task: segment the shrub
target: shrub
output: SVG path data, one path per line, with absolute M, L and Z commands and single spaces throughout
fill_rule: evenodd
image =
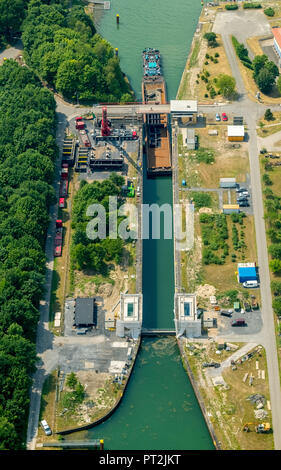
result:
M 217 94 L 214 88 L 212 87 L 210 91 L 210 97 L 213 99 L 216 95 Z
M 191 197 L 195 205 L 196 209 L 203 207 L 211 207 L 212 203 L 212 199 L 210 194 L 201 192 L 191 192 Z
M 238 9 L 238 5 L 234 4 L 230 5 L 225 5 L 225 9 L 228 10 L 236 10 Z
M 210 63 L 207 61 L 205 61 L 205 65 L 208 65 Z
M 267 7 L 269 8 L 264 9 L 264 13 L 268 16 L 273 17 L 275 14 L 275 12 L 273 8 L 271 7 Z
M 218 58 L 220 56 L 218 52 L 217 51 L 214 55 L 215 58 Z
M 205 163 L 209 164 L 214 162 L 215 160 L 214 150 L 205 148 L 202 147 L 196 151 L 196 160 L 200 163 Z
M 267 186 L 271 186 L 273 183 L 268 174 L 266 173 L 265 173 L 262 178 L 265 185 Z
M 273 114 L 270 109 L 268 109 L 265 111 L 264 118 L 265 120 L 269 121 L 274 120 L 274 118 Z
M 272 291 L 275 296 L 281 296 L 281 281 L 272 281 L 271 283 L 271 287 Z
M 208 93 L 205 93 L 204 96 L 206 98 L 208 98 L 209 94 L 208 96 Z
M 205 58 L 208 59 L 210 58 L 209 54 L 207 53 L 206 52 Z
M 213 62 L 216 64 L 218 63 L 218 60 L 216 59 L 215 58 Z
M 244 3 L 243 5 L 243 9 L 258 9 L 262 8 L 262 5 L 259 3 L 251 2 L 253 3 Z

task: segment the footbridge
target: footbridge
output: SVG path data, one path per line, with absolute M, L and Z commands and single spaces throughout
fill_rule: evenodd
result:
M 122 105 L 117 104 L 93 105 L 93 113 L 98 117 L 102 117 L 102 109 L 106 106 L 109 117 L 118 117 L 139 115 L 156 114 L 170 114 L 170 104 L 158 104 L 160 105 L 152 104 L 147 104 L 138 103 L 134 104 Z
M 174 336 L 176 335 L 176 331 L 172 329 L 156 329 L 142 328 L 141 335 L 144 336 L 156 336 L 160 335 L 161 336 L 165 336 L 169 335 L 170 336 Z

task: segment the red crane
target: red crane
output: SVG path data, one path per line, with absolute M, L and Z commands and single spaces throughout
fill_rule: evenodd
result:
M 108 121 L 107 116 L 107 108 L 105 107 L 103 107 L 102 112 L 102 117 L 101 130 L 102 136 L 109 136 L 111 132 Z

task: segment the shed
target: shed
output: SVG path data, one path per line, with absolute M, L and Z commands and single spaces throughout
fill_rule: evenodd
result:
M 220 178 L 220 187 L 223 188 L 236 188 L 236 178 Z
M 76 300 L 75 311 L 75 325 L 80 327 L 81 326 L 91 326 L 96 325 L 95 310 L 95 299 L 93 298 L 82 298 L 78 297 Z
M 257 274 L 256 267 L 254 266 L 238 266 L 238 282 L 242 283 L 248 281 L 253 280 L 257 280 Z
M 228 140 L 231 141 L 243 141 L 244 139 L 245 132 L 244 127 L 243 125 L 229 125 L 228 127 L 227 125 L 228 135 Z
M 186 144 L 188 150 L 194 150 L 196 146 L 195 130 L 193 129 L 187 129 L 187 133 Z
M 216 320 L 217 316 L 214 312 L 210 312 L 206 311 L 203 314 L 203 327 L 206 328 L 211 328 L 216 327 Z
M 223 207 L 223 213 L 226 214 L 238 213 L 240 212 L 239 205 L 237 204 L 224 204 Z

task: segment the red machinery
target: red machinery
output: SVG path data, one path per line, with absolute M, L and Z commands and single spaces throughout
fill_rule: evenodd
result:
M 103 107 L 102 112 L 102 117 L 101 130 L 102 136 L 108 136 L 112 133 L 111 132 L 108 121 L 107 116 L 107 108 L 105 107 Z
M 77 117 L 75 118 L 76 122 L 76 129 L 80 129 L 78 130 L 84 129 L 85 125 L 85 124 L 81 116 L 79 117 Z
M 54 243 L 54 257 L 61 256 L 62 252 L 62 241 L 63 229 L 62 220 L 56 220 L 56 229 Z

